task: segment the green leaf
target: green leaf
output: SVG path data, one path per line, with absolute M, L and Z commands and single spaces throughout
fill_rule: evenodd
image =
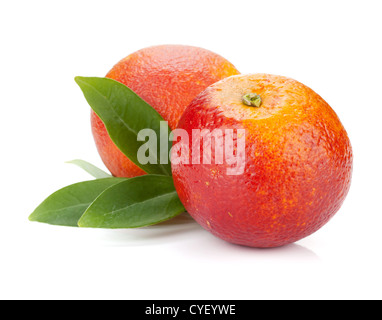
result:
M 65 162 L 67 163 L 76 165 L 84 170 L 97 179 L 108 178 L 112 177 L 111 175 L 102 170 L 88 162 L 83 160 L 77 159 L 69 161 Z
M 106 179 L 98 179 L 74 184 L 66 187 L 54 193 L 41 203 L 29 217 L 29 220 L 41 222 L 54 225 L 71 226 L 78 226 L 78 221 L 82 215 L 93 201 L 105 190 L 110 187 L 126 180 L 126 178 L 108 178 Z
M 136 228 L 155 224 L 172 218 L 185 211 L 184 207 L 180 201 L 175 189 L 172 178 L 159 175 L 147 175 L 129 179 L 113 186 L 104 191 L 87 209 L 77 224 L 81 227 L 106 228 Z
M 150 174 L 171 175 L 171 167 L 169 159 L 170 146 L 169 141 L 170 129 L 158 112 L 126 86 L 117 81 L 108 78 L 88 77 L 76 77 L 75 80 L 82 90 L 87 101 L 91 107 L 104 123 L 110 137 L 115 144 L 129 159 L 146 172 Z M 150 157 L 144 161 L 138 161 L 138 152 L 143 144 L 144 151 L 146 146 L 151 148 Z M 149 136 L 148 142 L 139 140 L 144 140 L 141 136 L 138 140 L 138 134 L 143 130 L 151 129 L 155 136 Z M 159 145 L 161 140 L 167 144 L 163 146 Z

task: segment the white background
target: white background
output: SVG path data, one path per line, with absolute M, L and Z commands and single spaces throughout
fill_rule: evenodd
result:
M 144 1 L 37 1 L 1 1 L 0 8 L 1 172 L 0 250 L 0 298 L 5 299 L 381 299 L 382 274 L 381 201 L 382 193 L 381 146 L 382 92 L 381 1 L 253 1 Z M 267 250 L 252 249 L 228 244 L 204 231 L 195 223 L 184 218 L 170 225 L 134 230 L 99 230 L 58 227 L 29 222 L 28 216 L 40 202 L 53 192 L 69 184 L 90 179 L 89 175 L 64 161 L 81 158 L 104 168 L 95 148 L 90 129 L 89 108 L 73 79 L 77 76 L 104 76 L 117 61 L 136 50 L 156 44 L 184 44 L 204 47 L 220 54 L 232 62 L 243 73 L 264 72 L 292 77 L 308 85 L 321 95 L 336 111 L 348 132 L 354 149 L 354 172 L 351 190 L 341 210 L 325 227 L 309 237 L 286 247 Z

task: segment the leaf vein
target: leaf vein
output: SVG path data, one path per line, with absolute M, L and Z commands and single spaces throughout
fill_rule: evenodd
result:
M 132 208 L 136 206 L 141 205 L 145 203 L 154 201 L 160 198 L 163 198 L 169 196 L 177 195 L 176 191 L 172 191 L 172 192 L 167 193 L 151 198 L 138 202 L 125 206 L 122 208 L 115 210 L 110 211 L 109 213 L 104 213 L 112 215 L 117 214 L 122 211 L 126 210 L 128 208 Z

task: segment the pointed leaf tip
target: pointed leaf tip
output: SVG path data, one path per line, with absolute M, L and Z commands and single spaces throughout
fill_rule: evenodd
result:
M 66 161 L 66 163 L 71 164 L 73 164 L 79 167 L 97 179 L 107 178 L 111 178 L 112 176 L 109 174 L 90 163 L 86 161 L 79 159 L 74 159 L 76 160 Z
M 28 220 L 55 225 L 78 227 L 78 221 L 89 206 L 101 193 L 111 186 L 122 182 L 126 180 L 126 178 L 107 178 L 81 182 L 68 186 L 57 191 L 51 195 L 40 204 L 28 218 Z

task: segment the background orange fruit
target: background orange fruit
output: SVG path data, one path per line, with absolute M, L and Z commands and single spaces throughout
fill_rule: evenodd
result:
M 173 177 L 178 194 L 186 209 L 200 225 L 222 239 L 237 244 L 255 247 L 275 247 L 294 242 L 311 234 L 323 226 L 339 209 L 349 190 L 352 170 L 352 149 L 346 132 L 335 112 L 317 93 L 299 82 L 285 77 L 263 74 L 233 76 L 213 84 L 200 94 L 187 108 L 180 121 L 178 127 L 187 131 L 192 145 L 192 129 L 245 129 L 245 153 L 238 154 L 245 162 L 244 173 L 240 175 L 227 175 L 228 164 L 214 164 L 214 146 L 212 145 L 212 164 L 184 164 L 172 165 Z M 260 107 L 248 106 L 243 103 L 242 98 L 246 93 L 256 93 L 263 99 Z M 192 160 L 192 149 L 188 161 Z
M 196 95 L 215 82 L 229 76 L 239 74 L 235 67 L 228 61 L 222 57 L 208 50 L 196 47 L 179 45 L 163 45 L 146 48 L 131 54 L 116 64 L 105 77 L 116 80 L 126 85 L 157 110 L 168 123 L 171 129 L 175 128 L 183 112 Z M 115 177 L 132 177 L 145 174 L 146 173 L 129 160 L 115 145 L 110 138 L 103 123 L 97 115 L 92 110 L 91 119 L 92 131 L 98 151 L 105 165 Z

